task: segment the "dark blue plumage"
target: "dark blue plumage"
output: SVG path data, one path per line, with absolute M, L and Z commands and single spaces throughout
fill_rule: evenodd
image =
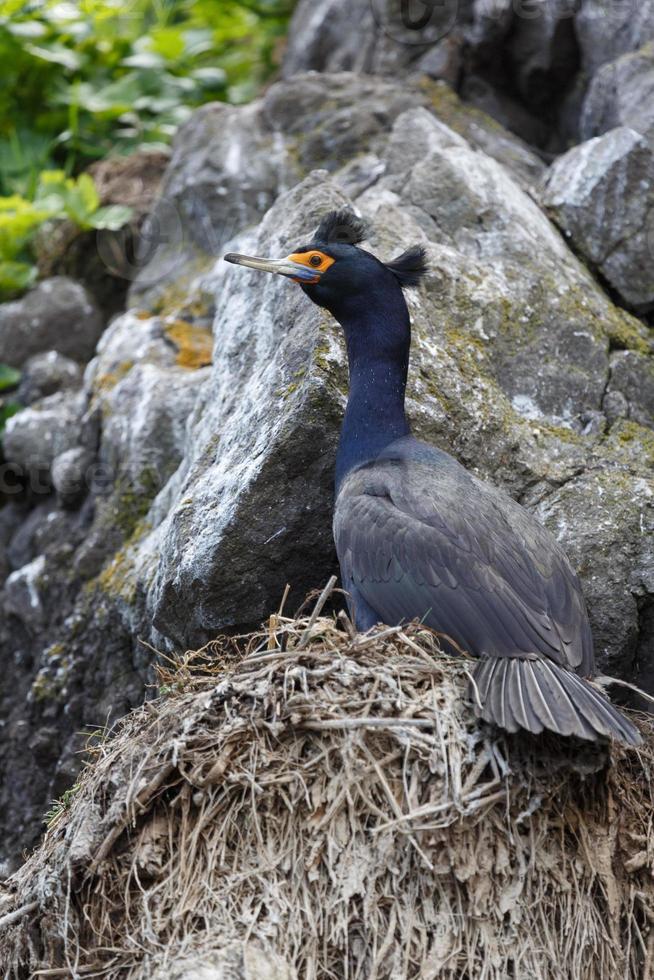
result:
M 404 407 L 410 343 L 410 320 L 402 288 L 417 284 L 426 270 L 424 249 L 415 247 L 387 265 L 358 246 L 365 233 L 362 223 L 348 211 L 325 215 L 313 240 L 281 261 L 230 255 L 227 260 L 294 278 L 310 299 L 330 311 L 344 328 L 350 372 L 350 390 L 337 455 L 334 537 L 351 614 L 357 628 L 364 631 L 379 622 L 393 625 L 417 618 L 449 638 L 450 649 L 462 648 L 479 658 L 471 694 L 479 716 L 512 732 L 522 729 L 537 733 L 545 729 L 586 739 L 612 736 L 634 745 L 641 740 L 636 728 L 583 678 L 591 676 L 594 664 L 591 631 L 578 578 L 557 543 L 529 513 L 498 489 L 476 478 L 446 453 L 411 437 Z

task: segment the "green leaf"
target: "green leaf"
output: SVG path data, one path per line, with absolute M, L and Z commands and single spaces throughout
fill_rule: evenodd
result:
M 39 21 L 33 20 L 14 23 L 9 22 L 5 25 L 8 31 L 17 38 L 39 38 L 47 34 L 47 29 L 44 24 Z
M 12 367 L 3 363 L 0 363 L 0 391 L 15 387 L 19 383 L 21 376 L 21 372 Z
M 23 292 L 36 278 L 37 271 L 35 267 L 27 263 L 21 262 L 0 260 L 0 298 L 9 299 Z
M 129 110 L 142 91 L 138 78 L 135 73 L 131 73 L 110 84 L 94 90 L 90 85 L 79 85 L 80 104 L 93 113 L 109 113 L 117 115 Z
M 205 89 L 212 90 L 224 88 L 227 82 L 227 77 L 226 73 L 223 69 L 215 67 L 203 67 L 194 70 L 190 73 L 191 77 L 195 80 Z
M 96 229 L 118 230 L 130 221 L 133 215 L 132 209 L 128 206 L 116 205 L 112 205 L 100 208 L 91 216 L 90 221 L 91 226 Z
M 53 43 L 48 47 L 28 43 L 24 45 L 25 50 L 37 58 L 60 65 L 71 71 L 76 71 L 81 67 L 83 60 L 79 53 L 61 44 Z
M 77 179 L 76 189 L 79 193 L 79 198 L 87 214 L 97 210 L 100 203 L 100 199 L 93 180 L 90 175 L 86 173 L 82 173 Z
M 25 200 L 17 194 L 0 199 L 0 260 L 8 261 L 10 266 L 16 264 L 12 261 L 17 258 L 24 247 L 30 235 L 40 224 L 50 216 L 49 210 Z M 8 282 L 15 275 L 20 275 L 17 271 L 12 272 L 9 267 L 5 272 Z M 19 261 L 18 266 L 23 265 Z
M 100 200 L 92 178 L 87 174 L 82 174 L 76 179 L 66 177 L 63 171 L 45 171 L 41 175 L 34 202 L 53 217 L 66 217 L 83 228 L 91 227 L 90 217 L 98 208 Z
M 129 56 L 121 61 L 124 66 L 146 69 L 160 69 L 165 67 L 166 63 L 165 59 L 155 52 L 145 52 Z
M 277 52 L 294 0 L 240 0 L 225 4 L 205 0 L 0 0 L 0 195 L 20 195 L 53 218 L 68 216 L 84 227 L 92 227 L 97 208 L 87 187 L 65 182 L 120 144 L 122 150 L 134 149 L 144 143 L 168 144 L 180 122 L 196 107 L 214 98 L 245 100 L 257 94 L 264 80 L 277 68 Z M 17 208 L 0 223 L 0 261 L 29 264 L 30 237 L 41 220 L 33 210 Z M 61 166 L 66 174 L 46 188 L 40 185 L 39 172 Z M 99 216 L 98 220 L 116 222 L 117 215 Z
M 9 403 L 0 403 L 0 435 L 5 427 L 6 421 L 21 410 L 22 406 L 16 403 L 11 402 Z
M 185 42 L 184 33 L 179 27 L 166 27 L 153 30 L 148 39 L 152 50 L 167 61 L 176 61 L 184 55 L 186 46 Z

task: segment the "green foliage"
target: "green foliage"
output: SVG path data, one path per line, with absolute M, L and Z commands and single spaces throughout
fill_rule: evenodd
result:
M 128 150 L 144 143 L 164 144 L 195 106 L 212 99 L 241 102 L 252 97 L 273 68 L 276 48 L 285 29 L 293 0 L 226 0 L 217 4 L 216 0 L 90 0 L 0 0 L 0 56 L 3 78 L 0 90 L 0 193 L 33 197 L 40 171 L 60 166 L 69 176 L 118 146 Z
M 16 387 L 21 377 L 20 372 L 6 364 L 0 363 L 0 392 Z M 21 408 L 16 402 L 6 402 L 0 398 L 0 437 L 4 428 L 6 421 Z
M 78 779 L 69 789 L 65 790 L 60 798 L 52 801 L 50 808 L 46 813 L 43 820 L 49 829 L 59 823 L 62 818 L 66 815 L 81 787 L 81 784 Z
M 20 411 L 21 406 L 14 402 L 5 403 L 0 400 L 0 435 L 2 434 L 7 420 Z
M 34 280 L 36 273 L 29 252 L 30 239 L 38 227 L 47 220 L 68 219 L 82 229 L 118 229 L 130 219 L 131 213 L 129 208 L 117 206 L 100 207 L 100 200 L 92 178 L 84 173 L 77 178 L 66 177 L 63 171 L 51 170 L 40 173 L 32 200 L 13 194 L 0 199 L 0 299 L 7 299 L 25 289 Z
M 6 364 L 0 363 L 0 391 L 2 391 L 16 387 L 20 380 L 20 372 Z

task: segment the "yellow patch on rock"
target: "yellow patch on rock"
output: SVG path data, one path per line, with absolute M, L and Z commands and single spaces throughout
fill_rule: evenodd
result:
M 177 319 L 167 324 L 165 328 L 165 334 L 170 339 L 177 349 L 176 361 L 178 365 L 190 369 L 194 370 L 212 364 L 213 336 L 211 330 L 191 324 L 186 321 Z

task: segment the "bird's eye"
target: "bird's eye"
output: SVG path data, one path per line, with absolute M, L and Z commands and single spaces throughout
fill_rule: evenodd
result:
M 314 254 L 309 257 L 309 262 L 311 266 L 316 267 L 320 266 L 322 263 L 322 258 L 318 254 Z

